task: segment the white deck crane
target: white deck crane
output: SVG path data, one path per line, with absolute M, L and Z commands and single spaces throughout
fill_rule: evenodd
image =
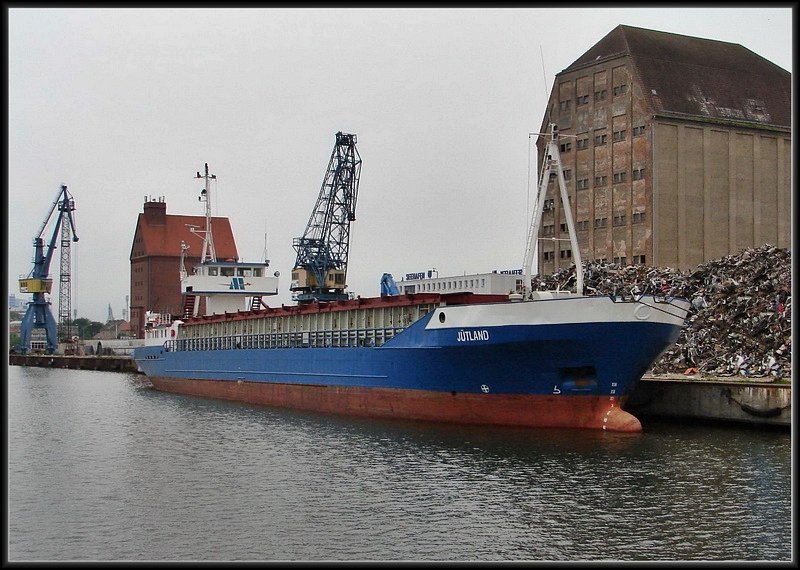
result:
M 580 251 L 565 182 L 558 143 L 558 127 L 551 123 L 548 141 L 545 149 L 537 196 L 534 205 L 531 223 L 529 230 L 523 268 L 525 277 L 524 288 L 526 297 L 530 294 L 532 271 L 539 231 L 543 214 L 547 189 L 551 175 L 555 175 L 558 182 L 562 207 L 567 225 L 572 252 L 572 256 L 576 269 L 576 291 L 578 295 L 582 295 L 584 291 L 583 282 L 583 272 Z

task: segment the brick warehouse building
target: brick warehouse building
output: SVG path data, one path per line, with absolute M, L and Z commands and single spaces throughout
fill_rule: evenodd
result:
M 740 45 L 620 25 L 564 70 L 557 74 L 540 133 L 546 133 L 551 122 L 559 127 L 561 157 L 583 260 L 667 266 L 684 270 L 713 259 L 766 243 L 790 248 L 791 138 L 791 74 Z M 568 241 L 540 240 L 539 273 L 548 275 L 572 263 L 566 221 L 562 215 L 557 182 L 551 180 L 539 238 L 563 238 Z M 547 137 L 540 136 L 536 143 L 541 157 Z
M 191 273 L 195 265 L 199 264 L 202 247 L 202 238 L 192 233 L 188 227 L 193 226 L 201 231 L 205 229 L 205 216 L 167 215 L 164 198 L 156 200 L 146 198 L 143 210 L 138 216 L 130 257 L 131 267 L 131 333 L 134 338 L 144 338 L 144 321 L 146 311 L 179 315 L 184 311 L 180 283 L 181 241 L 190 246 L 184 262 L 187 271 Z M 238 254 L 229 220 L 223 217 L 211 217 L 216 255 L 218 259 L 238 261 Z

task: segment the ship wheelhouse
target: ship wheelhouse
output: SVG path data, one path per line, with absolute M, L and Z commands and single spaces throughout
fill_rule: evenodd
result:
M 254 303 L 260 307 L 261 297 L 276 295 L 278 291 L 278 276 L 268 274 L 268 263 L 225 261 L 208 261 L 195 267 L 193 273 L 185 276 L 181 283 L 183 295 L 189 297 L 204 297 L 206 301 L 206 314 L 216 314 L 252 309 Z

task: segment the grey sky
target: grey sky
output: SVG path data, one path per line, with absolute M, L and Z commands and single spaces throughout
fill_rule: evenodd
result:
M 78 242 L 73 250 L 73 305 L 79 316 L 105 322 L 109 303 L 119 319 L 131 286 L 129 258 L 136 220 L 146 196 L 165 196 L 168 214 L 203 215 L 203 205 L 196 199 L 203 185 L 193 177 L 206 161 L 217 178 L 214 214 L 230 218 L 242 260 L 261 259 L 266 231 L 272 268 L 281 272 L 281 293 L 269 303 L 290 303 L 289 276 L 295 257 L 291 239 L 302 235 L 318 193 L 337 131 L 355 133 L 363 162 L 356 221 L 352 227 L 348 289 L 365 297 L 379 294 L 379 279 L 384 271 L 396 276 L 437 267 L 441 276 L 521 267 L 526 246 L 529 154 L 528 133 L 539 129 L 554 77 L 619 24 L 740 44 L 792 72 L 792 10 L 788 7 L 739 8 L 735 5 L 717 8 L 657 8 L 275 9 L 92 9 L 9 9 L 9 292 L 18 294 L 18 278 L 32 269 L 32 240 L 61 184 L 67 184 L 76 201 Z M 58 281 L 58 250 L 50 269 Z M 534 148 L 529 167 L 535 173 L 537 159 Z M 53 312 L 57 315 L 58 292 L 54 287 Z

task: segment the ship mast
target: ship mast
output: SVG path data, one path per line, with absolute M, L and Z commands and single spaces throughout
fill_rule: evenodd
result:
M 196 175 L 197 179 L 203 178 L 205 182 L 204 187 L 198 200 L 206 203 L 205 213 L 206 223 L 206 228 L 204 232 L 204 238 L 201 256 L 201 264 L 207 261 L 216 262 L 216 256 L 213 241 L 213 237 L 211 223 L 211 193 L 209 180 L 216 180 L 215 174 L 209 174 L 209 168 L 207 163 L 205 163 L 205 174 L 201 175 L 199 170 Z
M 575 229 L 560 158 L 558 143 L 558 127 L 551 123 L 549 136 L 544 155 L 537 197 L 535 201 L 533 214 L 528 236 L 524 262 L 525 280 L 524 285 L 526 294 L 530 291 L 532 274 L 532 268 L 534 254 L 537 249 L 538 236 L 544 209 L 546 193 L 551 174 L 555 174 L 558 181 L 562 206 L 567 225 L 572 251 L 572 255 L 576 269 L 576 291 L 578 295 L 583 295 L 583 272 L 579 246 Z

